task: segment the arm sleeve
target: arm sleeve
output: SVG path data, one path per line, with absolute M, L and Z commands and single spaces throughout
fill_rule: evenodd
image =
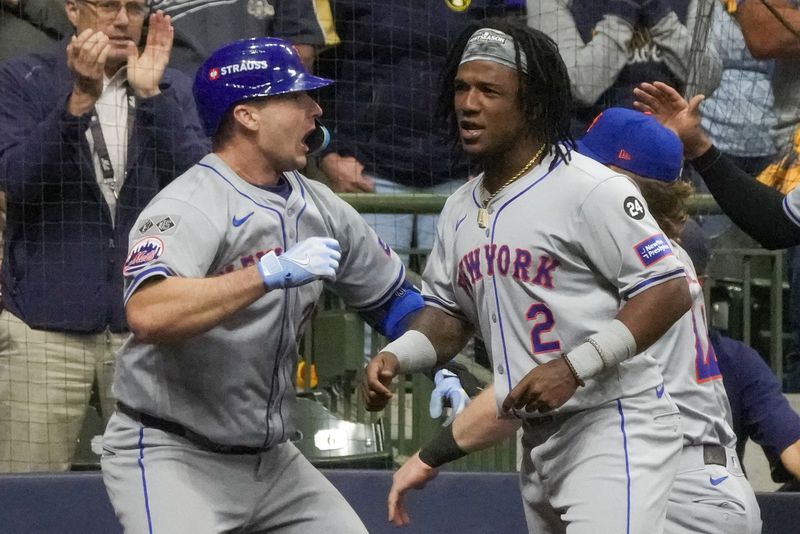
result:
M 80 117 L 74 117 L 66 111 L 69 94 L 59 95 L 55 109 L 44 109 L 39 96 L 53 90 L 51 70 L 44 65 L 19 61 L 8 61 L 0 69 L 0 179 L 10 202 L 31 202 L 40 198 L 44 185 L 65 179 L 79 179 L 82 159 L 91 167 L 90 156 L 85 139 L 91 116 L 87 114 Z
M 705 40 L 704 46 L 699 47 L 698 52 L 692 56 L 693 34 L 697 20 L 697 1 L 693 0 L 689 5 L 687 13 L 687 24 L 683 25 L 675 13 L 671 12 L 655 24 L 651 29 L 653 39 L 663 55 L 664 61 L 673 74 L 685 84 L 689 81 L 690 73 L 694 72 L 699 85 L 696 92 L 708 95 L 719 85 L 722 75 L 722 62 L 718 47 L 713 39 L 708 39 L 708 34 L 702 36 Z
M 760 182 L 736 166 L 714 146 L 704 154 L 690 162 L 702 177 L 711 193 L 723 211 L 738 226 L 766 248 L 771 249 L 784 248 L 800 244 L 800 191 L 795 190 L 786 197 L 778 191 Z
M 272 23 L 273 27 L 271 34 L 291 41 L 295 43 L 322 46 L 331 46 L 339 43 L 339 38 L 335 29 L 331 8 L 328 0 L 275 0 L 275 16 Z
M 646 204 L 639 191 L 630 180 L 622 176 L 616 176 L 603 181 L 586 197 L 581 206 L 577 234 L 583 237 L 574 241 L 580 242 L 588 259 L 610 283 L 617 287 L 622 298 L 627 300 L 654 285 L 676 278 L 685 277 L 684 265 L 676 256 L 668 240 L 646 208 Z
M 594 35 L 591 41 L 584 43 L 573 18 L 564 0 L 528 0 L 528 25 L 543 32 L 556 41 L 559 51 L 568 71 L 573 97 L 582 105 L 593 105 L 614 83 L 628 60 L 628 46 L 633 34 L 633 26 L 619 16 L 606 14 L 592 31 Z

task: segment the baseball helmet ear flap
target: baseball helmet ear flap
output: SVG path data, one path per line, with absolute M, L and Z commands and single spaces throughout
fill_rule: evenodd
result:
M 235 103 L 254 98 L 278 95 L 293 92 L 314 90 L 332 84 L 332 80 L 315 76 L 307 71 L 293 45 L 283 39 L 264 37 L 236 41 L 218 49 L 205 61 L 196 74 L 193 90 L 198 110 L 206 135 L 212 136 L 216 133 L 225 114 Z

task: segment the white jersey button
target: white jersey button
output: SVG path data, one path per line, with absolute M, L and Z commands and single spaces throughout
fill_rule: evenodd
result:
M 485 233 L 486 237 L 489 237 L 490 233 L 490 231 L 488 228 Z
M 496 323 L 497 322 L 497 318 L 496 314 L 493 313 L 492 316 L 492 322 Z
M 503 375 L 504 373 L 504 368 L 502 364 L 499 364 L 496 369 L 498 374 Z
M 293 209 L 289 209 L 288 211 L 287 209 L 287 216 L 292 217 L 294 215 L 294 211 Z

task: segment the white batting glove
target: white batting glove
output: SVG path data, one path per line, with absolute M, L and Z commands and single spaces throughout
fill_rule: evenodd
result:
M 332 238 L 312 237 L 298 243 L 279 256 L 272 251 L 262 257 L 258 265 L 259 271 L 268 290 L 300 286 L 318 279 L 334 280 L 341 256 L 341 249 L 337 240 Z
M 434 379 L 435 386 L 430 399 L 429 411 L 431 418 L 437 419 L 442 416 L 445 398 L 449 399 L 451 407 L 450 413 L 442 426 L 450 425 L 457 415 L 469 404 L 470 400 L 459 379 L 455 374 L 446 369 L 441 369 L 436 372 Z

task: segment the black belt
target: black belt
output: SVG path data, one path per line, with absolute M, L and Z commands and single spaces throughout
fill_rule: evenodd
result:
M 125 415 L 147 427 L 157 429 L 186 439 L 202 449 L 212 452 L 221 454 L 240 455 L 254 455 L 265 451 L 267 449 L 255 447 L 236 445 L 225 445 L 214 442 L 206 437 L 191 430 L 178 423 L 166 420 L 140 412 L 120 402 L 117 402 L 117 410 Z
M 704 464 L 709 465 L 719 465 L 724 467 L 727 466 L 727 453 L 725 448 L 719 445 L 703 445 L 703 456 Z

